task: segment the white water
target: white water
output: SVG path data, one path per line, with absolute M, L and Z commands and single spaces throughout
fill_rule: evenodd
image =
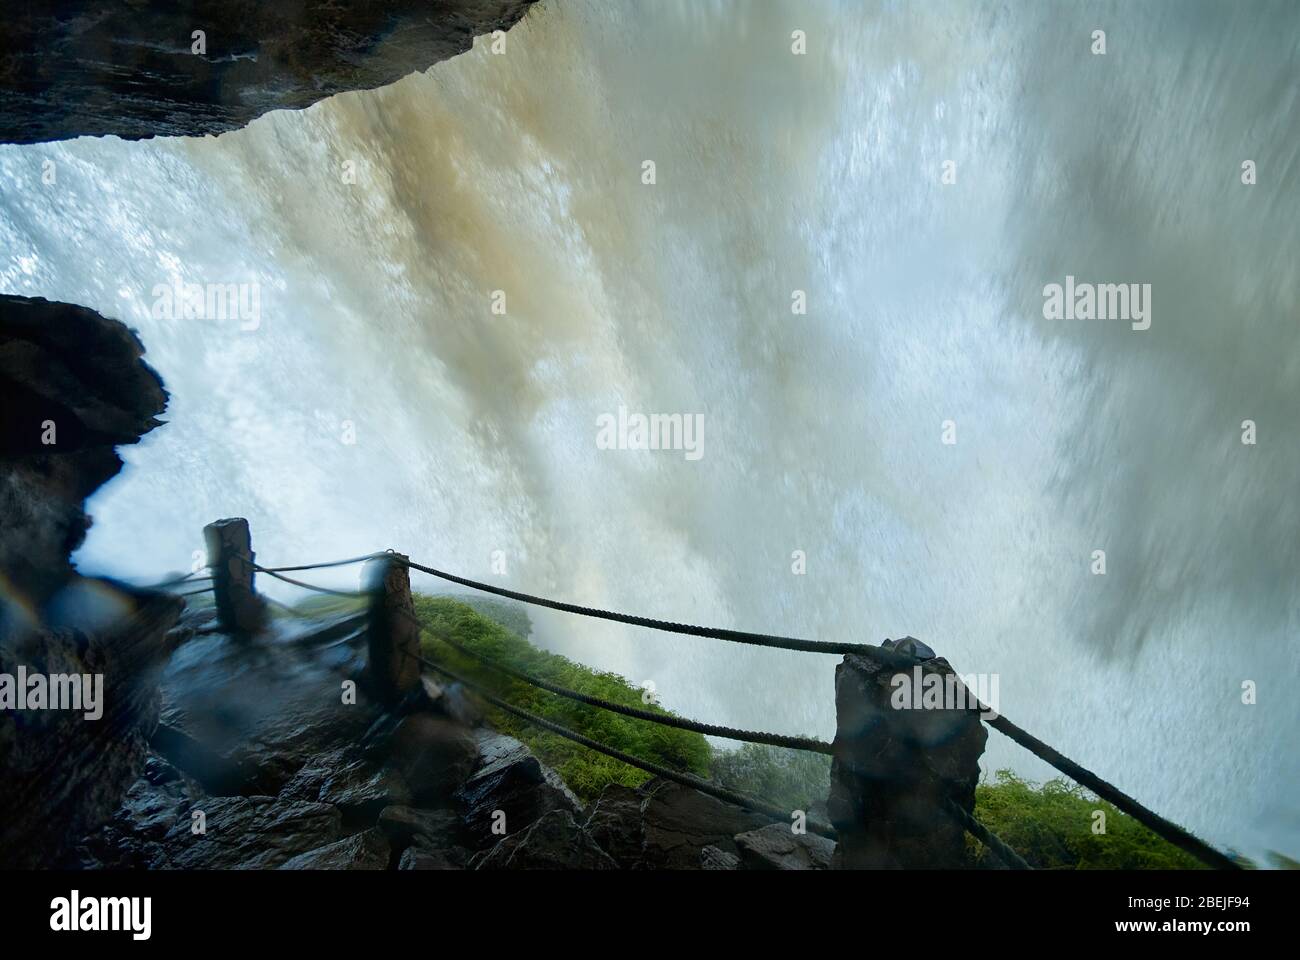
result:
M 471 577 L 491 578 L 491 552 L 505 551 L 509 586 L 593 605 L 737 628 L 867 642 L 912 633 L 966 671 L 999 672 L 1002 712 L 1168 816 L 1223 844 L 1300 854 L 1296 783 L 1300 435 L 1298 66 L 1300 7 L 1262 4 L 620 3 L 549 0 L 509 34 L 507 55 L 475 51 L 378 92 L 340 96 L 302 113 L 276 113 L 216 140 L 103 141 L 0 148 L 0 290 L 82 303 L 136 326 L 172 394 L 167 425 L 125 453 L 129 469 L 91 502 L 96 524 L 79 558 L 83 569 L 149 578 L 188 567 L 206 521 L 246 515 L 262 561 L 291 564 L 390 547 Z M 831 736 L 833 661 L 538 614 L 541 641 L 584 662 L 655 683 L 665 705 L 709 721 Z M 1153 324 L 1042 320 L 1042 287 L 1070 273 L 1085 281 L 1153 283 Z M 635 412 L 704 413 L 704 457 L 595 449 L 596 417 L 622 404 Z M 242 333 L 233 321 L 152 320 L 153 286 L 176 281 L 261 284 L 261 328 Z M 993 733 L 986 761 L 1040 777 L 1050 772 Z M 808 32 L 809 55 L 790 55 L 791 30 Z M 1259 185 L 1240 185 L 1241 160 L 1258 162 Z M 808 316 L 790 315 L 794 288 L 808 291 Z M 1109 31 L 1106 57 L 1088 52 L 1097 27 Z M 1258 422 L 1258 445 L 1239 443 L 1244 418 Z M 1107 550 L 1107 576 L 1090 574 L 1092 550 Z M 958 184 L 939 184 L 943 160 L 957 160 Z M 1258 682 L 1258 704 L 1240 704 L 1241 681 Z M 658 184 L 641 185 L 642 160 L 656 160 Z M 791 551 L 807 551 L 807 575 L 791 574 Z M 507 316 L 489 313 L 495 289 L 507 291 Z M 952 419 L 958 444 L 941 444 L 941 421 Z M 357 184 L 340 182 L 343 161 L 357 162 Z M 40 182 L 43 160 L 55 160 L 57 184 Z

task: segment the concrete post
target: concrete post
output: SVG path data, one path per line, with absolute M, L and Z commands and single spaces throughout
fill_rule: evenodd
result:
M 216 521 L 206 526 L 204 532 L 209 564 L 211 568 L 218 621 L 222 628 L 234 634 L 245 635 L 256 633 L 264 627 L 267 619 L 266 601 L 256 594 L 254 586 L 253 554 L 248 521 L 242 518 L 230 518 Z
M 419 631 L 415 621 L 406 556 L 393 553 L 380 556 L 367 561 L 362 571 L 363 587 L 370 595 L 369 620 L 369 677 L 378 698 L 388 706 L 395 705 L 419 685 L 421 673 L 419 660 Z
M 950 698 L 940 708 L 922 699 L 915 682 L 932 687 L 937 681 L 923 679 L 937 674 L 948 691 L 957 684 L 947 682 L 946 662 L 914 637 L 885 642 L 879 655 L 847 654 L 836 670 L 837 731 L 835 736 L 828 814 L 839 835 L 832 866 L 839 869 L 918 868 L 951 869 L 967 866 L 964 831 L 944 809 L 948 800 L 973 813 L 980 758 L 988 735 L 977 713 L 953 708 Z M 905 707 L 899 694 L 905 681 L 914 695 Z

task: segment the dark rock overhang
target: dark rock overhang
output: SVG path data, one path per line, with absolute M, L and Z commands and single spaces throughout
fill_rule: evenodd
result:
M 182 0 L 166 3 L 33 0 L 7 5 L 0 37 L 0 142 L 25 143 L 108 135 L 134 140 L 158 136 L 202 136 L 237 129 L 270 110 L 301 109 L 336 93 L 380 87 L 470 49 L 476 36 L 507 30 L 520 20 L 534 0 L 295 0 Z

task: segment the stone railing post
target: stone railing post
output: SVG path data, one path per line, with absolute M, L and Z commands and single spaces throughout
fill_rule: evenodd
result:
M 948 800 L 973 813 L 980 758 L 988 735 L 977 713 L 922 700 L 917 682 L 948 667 L 926 645 L 910 637 L 884 643 L 881 655 L 847 654 L 836 670 L 837 730 L 833 746 L 832 779 L 827 811 L 839 837 L 831 866 L 842 869 L 919 868 L 949 869 L 967 866 L 964 830 L 945 809 Z M 899 692 L 904 675 L 913 696 L 901 707 Z
M 254 583 L 253 555 L 248 520 L 241 518 L 228 518 L 209 523 L 204 529 L 208 560 L 212 573 L 218 622 L 222 628 L 234 634 L 245 635 L 256 633 L 265 625 L 267 617 L 266 601 L 255 592 Z
M 419 631 L 415 621 L 406 556 L 392 552 L 368 560 L 362 570 L 363 587 L 369 595 L 369 677 L 379 699 L 387 705 L 395 705 L 420 684 Z

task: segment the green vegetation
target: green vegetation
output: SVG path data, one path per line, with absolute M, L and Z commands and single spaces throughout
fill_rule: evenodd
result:
M 1000 770 L 992 780 L 977 787 L 975 816 L 1037 869 L 1199 869 L 1201 862 L 1158 837 L 1133 819 L 1079 786 L 1058 778 L 1038 786 L 1006 770 Z M 767 799 L 779 806 L 805 810 L 818 800 L 824 801 L 829 791 L 830 758 L 822 755 L 745 743 L 739 750 L 715 753 L 713 778 L 738 791 Z M 981 868 L 998 866 L 986 849 L 968 835 L 967 844 L 973 863 Z M 1107 834 L 1092 834 L 1095 810 L 1105 811 Z
M 305 596 L 290 604 L 270 603 L 268 608 L 273 618 L 302 617 L 324 619 L 358 613 L 365 609 L 366 603 L 365 599 L 360 597 L 341 597 L 336 595 L 313 593 Z
M 491 690 L 510 703 L 640 758 L 707 777 L 712 753 L 706 740 L 697 734 L 629 718 L 562 698 L 494 672 L 455 650 L 440 639 L 447 637 L 487 658 L 567 688 L 624 705 L 668 713 L 642 702 L 641 691 L 616 674 L 595 672 L 564 657 L 538 649 L 516 634 L 452 597 L 415 596 L 417 618 L 428 628 L 423 640 L 424 651 L 433 660 Z M 487 705 L 488 718 L 494 727 L 527 743 L 545 762 L 555 768 L 574 792 L 586 802 L 596 798 L 609 782 L 635 786 L 649 778 L 644 772 L 528 724 L 506 712 Z
M 499 674 L 451 648 L 445 637 L 492 660 L 577 691 L 639 708 L 659 710 L 642 702 L 640 690 L 618 675 L 599 672 L 537 648 L 523 638 L 532 630 L 525 613 L 516 605 L 498 601 L 476 601 L 472 607 L 461 598 L 415 596 L 416 614 L 426 629 L 422 642 L 427 656 L 497 693 L 509 702 L 631 754 L 677 769 L 688 771 L 792 810 L 820 805 L 828 793 L 830 760 L 825 756 L 747 743 L 735 750 L 714 750 L 701 735 L 627 718 L 558 697 Z M 1135 821 L 1082 788 L 1057 778 L 1039 786 L 1004 770 L 977 788 L 977 817 L 1035 867 L 1062 869 L 1180 869 L 1200 867 L 1200 862 L 1162 840 Z M 497 708 L 485 707 L 491 725 L 523 741 L 558 772 L 584 801 L 592 801 L 610 782 L 636 786 L 649 778 L 644 772 L 531 726 Z M 979 843 L 967 838 L 974 865 L 992 865 L 991 858 Z M 1094 810 L 1106 811 L 1106 834 L 1093 834 Z
M 828 755 L 758 744 L 744 743 L 737 749 L 715 751 L 712 769 L 713 779 L 738 792 L 764 799 L 781 808 L 808 810 L 815 805 L 824 804 L 829 791 L 831 759 Z
M 992 781 L 979 785 L 976 794 L 976 817 L 1036 868 L 1079 869 L 1202 869 L 1200 861 L 1152 833 L 1140 823 L 1077 785 L 1056 777 L 1040 786 L 1015 776 L 1010 770 L 999 770 Z M 1105 834 L 1093 834 L 1094 810 L 1105 812 Z M 986 862 L 989 854 L 968 837 L 976 863 Z

